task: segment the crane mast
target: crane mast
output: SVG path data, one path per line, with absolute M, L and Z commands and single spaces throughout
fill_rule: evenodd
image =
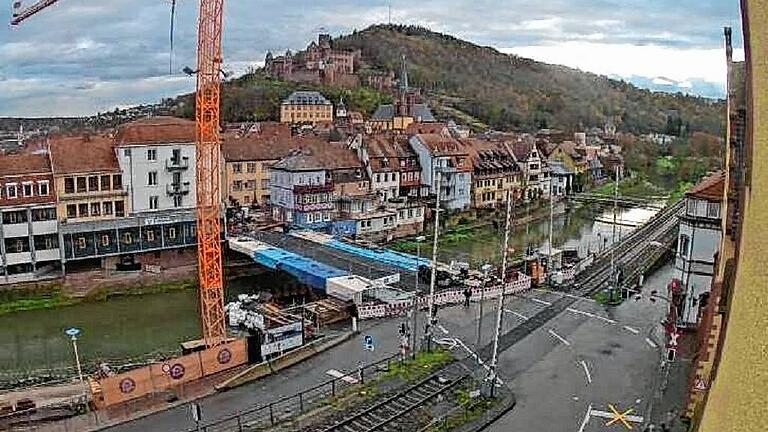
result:
M 198 275 L 200 306 L 203 336 L 206 346 L 215 346 L 225 341 L 226 335 L 224 312 L 219 188 L 220 184 L 220 78 L 222 59 L 222 34 L 223 0 L 200 0 L 199 5 L 198 38 L 198 66 L 196 98 L 197 239 L 198 243 Z
M 198 272 L 201 323 L 204 342 L 207 347 L 216 346 L 226 341 L 226 333 L 223 298 L 223 279 L 221 246 L 220 195 L 220 93 L 222 54 L 223 0 L 199 0 L 197 84 L 196 89 L 196 165 Z M 21 1 L 15 1 L 11 25 L 18 25 L 24 20 L 59 1 L 57 0 L 41 0 L 25 9 L 21 9 Z

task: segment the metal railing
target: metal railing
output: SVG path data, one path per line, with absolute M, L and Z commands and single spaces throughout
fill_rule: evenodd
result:
M 284 397 L 264 405 L 254 407 L 211 422 L 202 424 L 198 427 L 184 430 L 187 432 L 229 432 L 250 430 L 269 427 L 292 418 L 318 406 L 331 398 L 342 395 L 346 389 L 373 379 L 377 374 L 388 371 L 391 364 L 403 361 L 402 355 L 398 353 L 381 360 L 365 365 L 350 373 L 327 381 L 292 395 Z

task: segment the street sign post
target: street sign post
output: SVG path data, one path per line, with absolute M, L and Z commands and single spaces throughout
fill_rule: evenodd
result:
M 375 350 L 374 341 L 373 337 L 370 335 L 365 335 L 363 339 L 363 346 L 365 350 L 369 351 L 373 351 Z

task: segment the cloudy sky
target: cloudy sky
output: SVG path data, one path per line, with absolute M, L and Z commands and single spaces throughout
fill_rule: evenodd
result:
M 417 24 L 507 52 L 611 76 L 670 82 L 696 92 L 695 82 L 724 84 L 725 74 L 722 45 L 722 26 L 727 25 L 740 29 L 738 0 L 375 0 L 225 0 L 224 52 L 226 69 L 241 72 L 261 62 L 267 50 L 301 49 L 322 28 L 335 35 L 387 21 L 391 13 L 392 22 Z M 0 116 L 82 115 L 152 101 L 195 89 L 193 80 L 177 72 L 185 65 L 195 65 L 197 0 L 178 0 L 177 8 L 173 75 L 169 73 L 169 22 L 170 0 L 63 0 L 17 27 L 0 26 Z M 11 13 L 9 0 L 5 9 L 0 8 L 0 22 L 8 23 Z M 735 30 L 735 45 L 741 48 L 740 30 Z M 24 0 L 26 6 L 36 0 Z

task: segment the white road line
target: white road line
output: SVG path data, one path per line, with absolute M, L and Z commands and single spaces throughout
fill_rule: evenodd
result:
M 584 370 L 586 378 L 588 384 L 591 384 L 592 380 L 592 378 L 587 365 L 585 361 L 583 360 L 582 359 L 581 364 Z
M 639 334 L 639 330 L 629 326 L 623 326 L 624 329 L 634 334 Z
M 568 346 L 572 345 L 569 342 L 561 336 L 556 333 L 553 329 L 549 329 L 548 331 L 550 335 L 557 339 L 565 345 Z
M 443 325 L 439 324 L 437 326 L 444 334 L 448 334 L 449 332 Z
M 609 419 L 613 419 L 617 416 L 613 413 L 597 410 L 591 410 L 591 416 L 599 417 Z M 642 416 L 627 415 L 623 417 L 628 421 L 635 423 L 641 423 L 645 420 Z
M 326 374 L 332 376 L 332 377 L 341 379 L 341 380 L 350 384 L 357 384 L 358 380 L 351 376 L 349 376 L 335 369 L 330 369 L 326 371 Z
M 592 410 L 592 406 L 590 403 L 587 410 L 578 432 L 583 432 L 590 418 Z
M 527 321 L 529 318 L 521 314 L 514 311 L 508 309 L 504 309 L 505 312 L 513 315 L 522 320 Z
M 602 320 L 611 324 L 615 324 L 617 322 L 616 321 L 605 317 L 576 309 L 572 308 L 567 308 L 566 310 L 572 313 L 579 314 L 589 317 L 597 319 Z
M 658 347 L 656 343 L 649 338 L 646 338 L 645 340 L 648 345 L 653 348 L 657 348 Z
M 552 305 L 552 303 L 536 298 L 529 298 L 529 300 L 536 302 L 543 305 L 550 306 Z

